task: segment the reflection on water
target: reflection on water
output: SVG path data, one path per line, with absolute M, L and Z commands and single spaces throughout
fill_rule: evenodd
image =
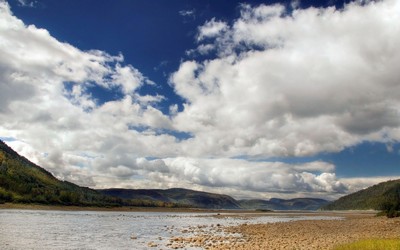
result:
M 50 211 L 28 210 L 0 210 L 0 249 L 149 249 L 148 242 L 154 242 L 158 245 L 156 249 L 168 249 L 166 245 L 171 236 L 185 235 L 190 232 L 184 229 L 195 226 L 202 226 L 206 228 L 217 223 L 223 226 L 237 225 L 243 223 L 264 223 L 308 219 L 335 219 L 331 217 L 316 216 L 312 217 L 294 216 L 256 216 L 252 217 L 234 216 L 212 216 L 216 214 L 186 213 L 175 213 L 111 212 L 85 211 Z

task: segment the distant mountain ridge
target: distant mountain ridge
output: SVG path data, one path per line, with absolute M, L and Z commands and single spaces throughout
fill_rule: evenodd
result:
M 217 194 L 191 190 L 187 189 L 177 188 L 168 189 L 164 190 L 160 189 L 124 189 L 112 188 L 114 189 L 109 189 L 97 190 L 102 194 L 120 198 L 125 199 L 138 199 L 155 201 L 170 202 L 185 205 L 192 207 L 198 208 L 217 209 L 241 209 L 240 204 L 233 198 L 227 195 Z
M 318 210 L 323 206 L 329 203 L 329 201 L 323 199 L 311 198 L 297 198 L 285 200 L 286 199 L 271 198 L 273 199 L 267 200 L 254 199 L 248 200 L 240 200 L 239 203 L 242 208 L 248 209 L 271 210 Z
M 400 180 L 390 180 L 392 181 L 383 182 L 365 189 L 359 191 L 342 197 L 337 200 L 321 208 L 324 210 L 383 210 L 385 206 L 393 206 L 400 203 Z
M 324 200 L 307 198 L 286 200 L 281 199 L 259 200 L 237 200 L 227 195 L 196 191 L 187 189 L 175 188 L 163 190 L 159 189 L 115 189 L 94 190 L 86 187 L 82 187 L 67 181 L 63 181 L 59 180 L 46 170 L 30 161 L 16 152 L 0 139 L 0 202 L 33 203 L 56 205 L 101 206 L 151 206 L 174 207 L 186 207 L 216 209 L 257 209 L 280 210 L 317 210 L 321 204 L 328 202 Z
M 107 195 L 124 199 L 138 199 L 154 201 L 172 202 L 198 208 L 219 209 L 238 209 L 261 210 L 317 210 L 330 202 L 326 200 L 310 198 L 298 198 L 286 200 L 284 199 L 273 198 L 269 200 L 256 199 L 246 200 L 236 200 L 230 196 L 191 190 L 187 189 L 177 188 L 168 189 L 164 190 L 160 189 L 121 189 L 116 188 L 112 189 L 103 189 L 98 191 L 105 195 Z

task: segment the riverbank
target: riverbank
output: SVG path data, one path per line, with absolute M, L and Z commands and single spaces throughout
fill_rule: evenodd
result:
M 93 211 L 130 212 L 160 212 L 183 213 L 236 213 L 258 213 L 263 214 L 268 212 L 249 210 L 229 210 L 211 209 L 189 208 L 179 208 L 157 207 L 140 207 L 132 206 L 110 207 L 105 207 L 83 206 L 75 206 L 53 205 L 30 204 L 10 203 L 0 204 L 0 209 L 12 209 L 35 210 L 44 210 L 67 211 Z
M 86 242 L 83 248 L 96 248 L 97 244 L 120 244 L 120 249 L 130 249 L 133 244 L 138 249 L 186 249 L 190 248 L 209 249 L 297 249 L 301 250 L 316 249 L 333 249 L 337 246 L 365 239 L 387 239 L 400 238 L 400 218 L 390 219 L 375 216 L 376 212 L 371 211 L 349 212 L 307 212 L 295 211 L 259 213 L 254 211 L 232 210 L 212 210 L 161 208 L 117 207 L 111 208 L 29 205 L 23 204 L 1 204 L 0 208 L 6 214 L 17 214 L 3 218 L 10 218 L 10 222 L 3 233 L 10 233 L 9 239 L 15 238 L 24 229 L 23 235 L 26 241 L 36 240 L 44 235 L 56 234 L 58 240 L 46 242 L 50 246 L 57 244 L 61 245 L 80 244 L 75 241 L 77 236 L 87 233 L 86 239 L 96 239 L 91 242 Z M 89 213 L 82 212 L 64 213 L 45 211 L 39 213 L 18 211 L 19 209 L 34 210 L 86 211 L 93 211 Z M 109 227 L 119 229 L 118 238 L 109 237 L 109 232 L 95 229 Z M 71 222 L 74 228 L 86 228 L 82 232 L 70 234 Z M 8 241 L 9 250 L 17 248 L 14 241 Z M 37 228 L 37 221 L 43 220 L 43 228 Z M 94 211 L 109 211 L 118 213 L 98 213 Z M 36 230 L 25 230 L 27 226 L 33 226 Z M 54 231 L 52 224 L 57 225 L 58 231 Z M 36 223 L 28 223 L 31 216 Z M 17 244 L 29 244 L 24 241 Z M 33 233 L 38 235 L 26 236 Z M 86 229 L 93 226 L 92 230 Z
M 400 219 L 388 219 L 385 217 L 377 217 L 363 214 L 365 215 L 347 215 L 344 220 L 299 221 L 287 223 L 282 223 L 259 225 L 241 225 L 237 227 L 229 228 L 228 231 L 236 232 L 245 235 L 248 240 L 241 249 L 271 249 L 331 249 L 339 245 L 356 241 L 362 239 L 379 238 L 377 239 L 394 238 L 400 238 Z
M 285 222 L 262 224 L 243 224 L 236 226 L 223 228 L 219 231 L 224 231 L 226 236 L 215 236 L 215 233 L 196 233 L 195 237 L 183 238 L 171 238 L 171 248 L 189 246 L 202 247 L 206 249 L 254 249 L 252 250 L 263 249 L 277 250 L 284 249 L 309 250 L 318 249 L 333 249 L 340 245 L 353 242 L 364 239 L 400 239 L 400 218 L 390 219 L 383 217 L 377 217 L 373 214 L 369 213 L 332 213 L 345 219 L 338 220 L 308 220 Z

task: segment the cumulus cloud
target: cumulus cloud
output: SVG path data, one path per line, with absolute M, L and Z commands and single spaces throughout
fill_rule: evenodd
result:
M 116 83 L 121 85 L 124 94 L 128 94 L 132 93 L 145 82 L 145 79 L 141 73 L 136 69 L 129 65 L 130 66 L 121 67 L 118 63 L 115 69 L 115 73 L 112 76 L 112 81 Z
M 225 22 L 221 21 L 216 21 L 215 18 L 214 18 L 209 21 L 206 22 L 203 26 L 199 27 L 199 31 L 198 33 L 197 40 L 200 41 L 204 39 L 210 38 L 214 38 L 222 34 L 228 27 L 228 26 Z
M 61 178 L 82 185 L 101 188 L 114 187 L 153 188 L 182 187 L 232 194 L 237 197 L 300 196 L 335 197 L 373 182 L 337 178 L 333 164 L 317 161 L 301 164 L 246 160 L 276 157 L 317 155 L 322 152 L 335 152 L 364 141 L 397 142 L 400 138 L 399 118 L 400 96 L 399 80 L 400 45 L 400 3 L 394 0 L 363 3 L 350 3 L 340 10 L 333 8 L 286 9 L 283 5 L 240 6 L 240 17 L 230 23 L 211 19 L 198 29 L 194 51 L 210 57 L 206 60 L 193 59 L 182 62 L 169 79 L 176 93 L 184 99 L 183 111 L 177 103 L 170 106 L 170 115 L 165 114 L 156 106 L 166 97 L 159 95 L 141 95 L 139 89 L 146 84 L 156 85 L 132 65 L 125 64 L 123 55 L 113 55 L 97 50 L 83 51 L 67 43 L 60 42 L 45 29 L 25 24 L 13 15 L 7 3 L 0 0 L 0 136 L 16 139 L 8 143 L 16 150 Z M 117 98 L 99 102 L 90 90 L 97 87 L 116 94 Z M 191 136 L 181 139 L 179 133 Z
M 366 140 L 385 141 L 388 135 L 393 140 L 399 140 L 399 72 L 396 67 L 400 62 L 400 49 L 396 44 L 400 42 L 399 1 L 388 0 L 361 4 L 354 2 L 339 10 L 334 7 L 299 9 L 289 11 L 282 5 L 241 6 L 241 16 L 230 25 L 212 20 L 200 28 L 199 38 L 214 38 L 213 46 L 220 51 L 217 57 L 203 61 L 193 60 L 182 62 L 179 69 L 170 78 L 176 92 L 187 100 L 183 111 L 174 118 L 175 126 L 181 130 L 190 132 L 196 135 L 195 139 L 185 143 L 198 155 L 219 155 L 230 156 L 241 155 L 264 156 L 302 156 L 313 155 L 323 152 L 336 152 Z M 206 46 L 209 42 L 198 46 Z
M 129 129 L 133 126 L 144 126 L 154 129 L 171 128 L 170 119 L 151 105 L 162 100 L 163 96 L 138 95 L 137 91 L 143 84 L 154 84 L 131 65 L 123 65 L 124 59 L 122 55 L 111 56 L 105 52 L 96 50 L 82 51 L 69 44 L 59 42 L 46 30 L 30 25 L 26 25 L 12 14 L 7 3 L 2 1 L 0 5 L 0 79 L 0 104 L 1 135 L 18 139 L 13 144 L 24 155 L 55 173 L 60 178 L 77 181 L 80 185 L 87 180 L 86 184 L 94 185 L 88 178 L 81 179 L 75 176 L 87 176 L 110 167 L 109 176 L 120 176 L 129 172 L 124 167 L 130 167 L 138 155 L 151 155 L 157 152 L 155 145 L 167 145 L 177 139 L 170 135 L 150 135 Z M 117 92 L 120 98 L 99 104 L 89 90 L 95 87 L 103 88 L 111 92 Z M 17 145 L 18 140 L 23 144 Z
M 350 193 L 358 191 L 362 189 L 364 189 L 376 184 L 390 180 L 393 180 L 400 179 L 400 176 L 393 176 L 389 177 L 385 176 L 376 176 L 374 177 L 366 177 L 346 178 L 342 178 L 341 181 L 344 184 L 349 188 Z
M 342 182 L 336 178 L 333 165 L 323 162 L 318 161 L 309 163 L 293 165 L 280 162 L 255 162 L 239 159 L 233 159 L 225 158 L 213 159 L 179 157 L 154 160 L 139 159 L 135 168 L 142 169 L 144 175 L 156 182 L 163 183 L 179 183 L 180 186 L 187 186 L 194 185 L 202 187 L 208 187 L 208 190 L 215 189 L 220 189 L 238 198 L 241 189 L 248 192 L 253 192 L 253 197 L 264 197 L 266 192 L 274 193 L 282 197 L 303 193 L 311 194 L 318 197 L 323 195 L 342 194 L 347 191 L 347 188 Z

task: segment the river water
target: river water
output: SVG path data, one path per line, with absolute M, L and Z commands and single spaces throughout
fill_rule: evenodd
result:
M 241 224 L 281 222 L 309 219 L 339 219 L 336 217 L 292 215 L 288 216 L 253 216 L 249 215 L 245 216 L 214 216 L 217 214 L 197 213 L 189 213 L 129 212 L 72 211 L 71 211 L 13 210 L 0 210 L 0 249 L 109 249 L 149 249 L 149 242 L 154 242 L 158 245 L 155 249 L 168 249 L 167 243 L 172 236 L 187 236 L 189 227 L 201 226 L 206 230 L 214 225 L 229 226 Z

